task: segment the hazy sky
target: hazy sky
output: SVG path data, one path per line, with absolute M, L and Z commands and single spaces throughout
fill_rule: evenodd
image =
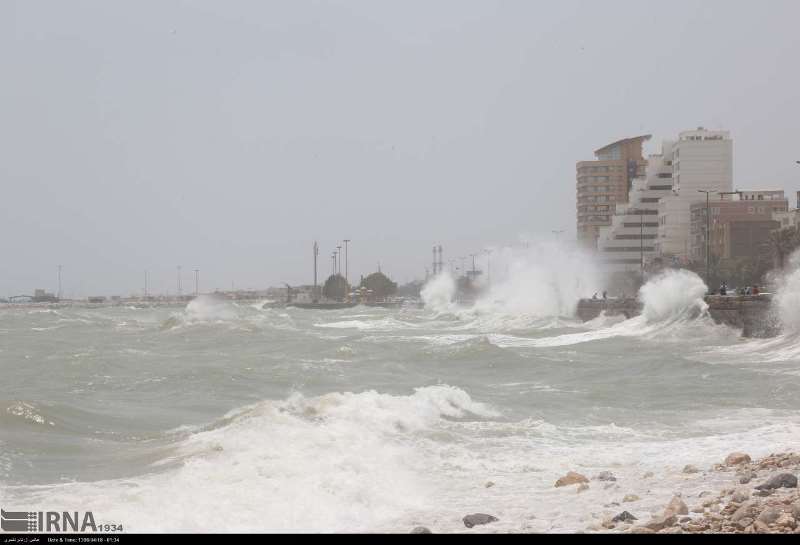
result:
M 698 126 L 729 129 L 734 139 L 735 187 L 800 189 L 800 14 L 800 2 L 671 1 L 358 1 L 0 1 L 0 296 L 31 292 L 36 286 L 55 290 L 57 264 L 63 264 L 65 295 L 140 293 L 147 268 L 152 292 L 175 291 L 176 265 L 183 265 L 185 290 L 192 285 L 191 269 L 201 269 L 201 289 L 260 288 L 281 283 L 310 283 L 312 240 L 321 243 L 321 273 L 330 271 L 330 253 L 341 238 L 351 238 L 350 277 L 382 268 L 400 282 L 423 276 L 433 243 L 443 244 L 446 260 L 484 247 L 562 228 L 575 237 L 575 161 L 592 158 L 592 150 L 619 138 L 652 132 L 651 153 L 662 139 Z

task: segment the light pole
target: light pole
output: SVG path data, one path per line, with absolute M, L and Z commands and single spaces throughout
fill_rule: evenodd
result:
M 312 296 L 313 302 L 317 302 L 317 294 L 318 290 L 317 285 L 317 261 L 319 253 L 318 243 L 315 240 L 313 247 L 313 252 L 314 272 L 313 277 L 314 283 L 314 287 Z
M 177 266 L 177 294 L 178 298 L 180 298 L 182 294 L 181 279 L 181 265 Z
M 706 242 L 706 255 L 705 259 L 706 263 L 706 284 L 710 290 L 709 265 L 709 259 L 710 237 L 710 222 L 709 195 L 714 191 L 704 190 L 699 190 L 697 191 L 706 194 L 706 230 L 705 234 Z
M 341 246 L 337 246 L 337 267 L 336 274 L 340 274 L 341 270 L 341 251 L 342 247 Z
M 492 250 L 490 249 L 486 249 L 484 250 L 487 256 L 487 284 L 490 289 L 491 287 L 491 258 Z
M 351 240 L 349 239 L 345 239 L 343 240 L 345 247 L 345 276 L 346 284 L 349 280 L 348 279 L 348 264 L 349 266 L 348 259 L 348 245 Z
M 195 275 L 195 296 L 196 298 L 199 294 L 199 269 L 195 269 L 194 271 Z
M 62 286 L 61 277 L 62 269 L 62 265 L 58 265 L 58 287 L 57 298 L 60 300 L 62 297 Z

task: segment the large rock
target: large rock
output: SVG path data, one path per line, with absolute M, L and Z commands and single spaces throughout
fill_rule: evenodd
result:
M 781 514 L 780 510 L 774 507 L 768 507 L 761 512 L 757 519 L 758 520 L 766 524 L 770 525 L 777 521 Z
M 616 523 L 623 522 L 632 522 L 638 519 L 633 515 L 627 511 L 623 511 L 623 512 L 619 514 L 612 518 L 612 522 Z
M 615 481 L 617 480 L 613 473 L 609 471 L 601 471 L 595 478 L 596 480 L 605 481 Z
M 740 489 L 735 492 L 732 497 L 730 501 L 741 504 L 748 500 L 750 496 L 749 492 L 745 489 Z
M 683 468 L 683 473 L 686 474 L 690 474 L 699 473 L 700 471 L 696 466 L 689 464 Z
M 555 484 L 555 487 L 560 487 L 567 486 L 575 484 L 584 483 L 588 483 L 589 481 L 585 476 L 575 472 L 570 471 L 565 476 L 558 479 Z
M 626 494 L 623 499 L 623 503 L 634 502 L 638 501 L 640 500 L 639 496 L 638 496 L 634 494 Z
M 757 520 L 753 523 L 754 529 L 757 533 L 768 533 L 769 531 L 769 526 L 761 521 Z
M 781 527 L 793 529 L 798 525 L 794 517 L 788 513 L 781 513 L 779 517 L 775 520 L 775 525 Z
M 754 501 L 750 501 L 743 504 L 735 511 L 731 517 L 731 521 L 735 522 L 743 518 L 750 518 L 754 513 L 757 505 Z
M 798 483 L 797 477 L 789 473 L 782 473 L 772 477 L 764 483 L 755 487 L 758 490 L 771 490 L 781 488 L 796 488 Z
M 689 511 L 687 506 L 679 496 L 675 496 L 666 507 L 664 511 L 665 515 L 670 513 L 677 515 L 688 515 Z
M 748 454 L 739 452 L 735 452 L 728 455 L 725 460 L 725 465 L 730 466 L 734 466 L 742 464 L 751 462 L 751 458 Z
M 411 530 L 410 534 L 432 534 L 431 530 L 425 527 L 419 526 Z
M 644 524 L 644 527 L 648 528 L 657 532 L 665 528 L 673 526 L 677 523 L 677 515 L 670 513 L 665 513 L 664 515 L 658 516 L 654 516 L 651 520 Z
M 499 519 L 491 515 L 480 513 L 471 514 L 462 518 L 463 522 L 467 528 L 471 528 L 478 525 L 483 525 L 498 521 Z

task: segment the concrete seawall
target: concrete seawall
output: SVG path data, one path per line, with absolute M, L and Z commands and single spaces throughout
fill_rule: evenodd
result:
M 705 301 L 708 305 L 708 313 L 716 323 L 723 324 L 742 330 L 742 336 L 746 337 L 763 338 L 777 336 L 781 330 L 779 318 L 773 308 L 771 293 L 754 296 L 706 296 Z M 604 312 L 609 316 L 617 316 L 621 315 L 629 318 L 640 315 L 642 310 L 642 305 L 637 299 L 622 299 L 596 300 L 584 299 L 579 302 L 576 313 L 582 321 L 588 321 L 598 317 Z

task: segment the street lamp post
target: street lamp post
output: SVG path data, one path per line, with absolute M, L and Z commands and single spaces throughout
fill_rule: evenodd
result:
M 487 284 L 490 289 L 491 287 L 491 258 L 492 250 L 490 249 L 486 249 L 485 252 L 487 256 Z
M 314 274 L 313 275 L 314 285 L 312 297 L 313 302 L 317 302 L 318 283 L 317 276 L 317 261 L 319 254 L 319 250 L 317 241 L 315 241 L 313 247 Z
M 705 259 L 706 263 L 706 284 L 710 290 L 709 256 L 710 240 L 710 222 L 709 195 L 714 191 L 704 190 L 699 190 L 697 191 L 706 194 L 706 230 L 705 234 L 706 242 L 706 255 Z
M 345 251 L 345 276 L 346 284 L 349 280 L 348 269 L 348 245 L 351 240 L 349 239 L 345 239 L 343 240 Z

